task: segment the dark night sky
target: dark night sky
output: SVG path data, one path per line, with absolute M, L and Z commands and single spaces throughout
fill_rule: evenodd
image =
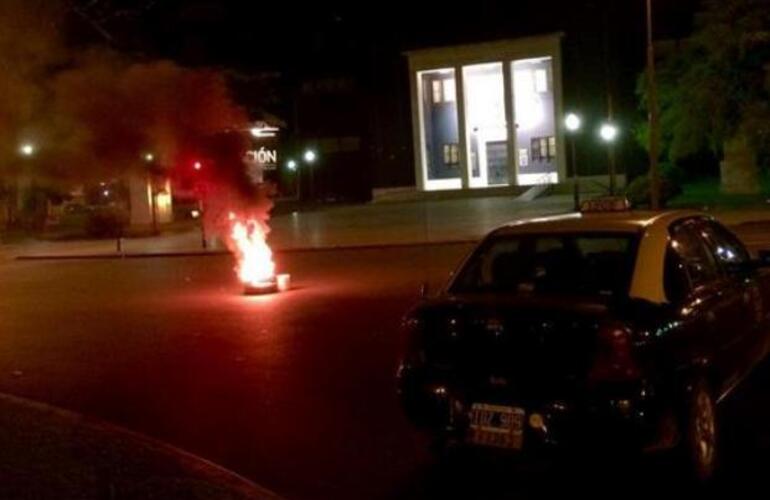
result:
M 166 57 L 187 65 L 215 66 L 245 74 L 273 71 L 281 74 L 279 88 L 267 92 L 247 85 L 237 98 L 251 110 L 266 109 L 285 118 L 292 117 L 292 87 L 303 80 L 328 76 L 353 78 L 366 96 L 358 122 L 349 125 L 355 134 L 367 126 L 373 142 L 369 150 L 375 166 L 374 183 L 384 185 L 402 185 L 410 182 L 411 170 L 394 166 L 411 162 L 409 97 L 405 50 L 417 48 L 484 41 L 543 33 L 564 32 L 565 105 L 599 121 L 607 112 L 607 94 L 612 94 L 616 121 L 627 130 L 643 119 L 635 92 L 637 79 L 645 64 L 645 0 L 475 0 L 471 2 L 425 2 L 394 0 L 387 2 L 346 2 L 331 0 L 304 4 L 278 0 L 267 2 L 224 0 L 123 0 L 131 4 L 153 4 L 141 16 L 119 19 L 107 26 L 117 41 L 117 49 L 151 57 Z M 655 15 L 655 36 L 658 40 L 688 36 L 700 0 L 653 0 Z M 633 171 L 646 165 L 645 154 L 631 139 L 623 142 L 619 161 Z M 602 153 L 596 144 L 587 144 L 584 150 L 589 163 L 603 164 Z M 82 24 L 74 29 L 79 39 L 88 41 L 95 33 Z M 271 92 L 284 93 L 276 99 L 258 100 Z M 327 117 L 339 116 L 334 108 L 326 111 Z
M 120 19 L 110 26 L 124 48 L 171 57 L 192 64 L 236 66 L 245 69 L 282 69 L 304 63 L 320 54 L 328 65 L 351 63 L 351 57 L 377 50 L 389 52 L 418 47 L 495 39 L 543 32 L 566 31 L 568 38 L 601 31 L 609 24 L 612 38 L 622 51 L 635 47 L 632 55 L 637 56 L 643 49 L 644 0 L 479 0 L 465 3 L 443 2 L 422 2 L 395 0 L 388 2 L 351 2 L 331 1 L 302 3 L 289 1 L 251 2 L 224 0 L 167 0 L 157 2 L 140 17 L 130 20 Z M 656 0 L 656 37 L 663 38 L 681 35 L 689 30 L 693 11 L 699 0 Z M 148 0 L 133 0 L 127 3 L 143 4 Z M 636 60 L 627 60 L 627 64 L 639 64 Z

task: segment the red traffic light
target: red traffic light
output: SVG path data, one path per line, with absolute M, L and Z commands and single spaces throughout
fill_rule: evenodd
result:
M 194 170 L 199 171 L 202 169 L 202 164 L 200 161 L 196 161 L 193 165 Z

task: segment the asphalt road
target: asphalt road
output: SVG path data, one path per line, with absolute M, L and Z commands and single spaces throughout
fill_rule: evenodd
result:
M 506 457 L 460 456 L 436 462 L 427 451 L 427 442 L 404 421 L 394 396 L 393 378 L 400 341 L 396 333 L 399 318 L 417 298 L 419 283 L 428 277 L 437 284 L 467 251 L 466 245 L 296 253 L 278 256 L 279 267 L 292 274 L 294 289 L 284 294 L 261 297 L 242 297 L 228 257 L 209 257 L 0 263 L 0 391 L 31 398 L 108 420 L 178 446 L 231 469 L 290 499 L 437 498 L 509 498 L 540 497 L 544 493 L 600 493 L 664 485 L 641 474 L 626 477 L 630 465 L 612 458 L 597 465 L 581 456 L 558 462 L 518 464 Z M 735 444 L 722 483 L 731 487 L 761 480 L 770 463 L 770 404 L 770 368 L 763 366 L 726 406 L 731 422 L 725 433 Z

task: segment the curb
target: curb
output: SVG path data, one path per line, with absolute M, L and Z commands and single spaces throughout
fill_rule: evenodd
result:
M 196 257 L 209 257 L 230 255 L 230 251 L 222 250 L 214 251 L 161 252 L 108 254 L 56 254 L 22 255 L 12 258 L 19 261 L 74 260 L 109 260 L 132 259 L 165 258 Z M 439 241 L 391 243 L 352 245 L 334 245 L 319 247 L 292 247 L 274 250 L 273 254 L 314 253 L 340 251 L 370 251 L 383 249 L 427 247 L 458 245 L 468 245 L 477 243 L 480 239 L 472 239 L 444 240 Z
M 14 260 L 23 261 L 62 260 L 111 260 L 132 259 L 155 258 L 194 257 L 203 257 L 229 255 L 228 251 L 216 251 L 206 252 L 201 251 L 197 252 L 163 252 L 141 253 L 88 254 L 51 254 L 29 255 L 22 255 L 14 257 Z
M 274 492 L 253 482 L 237 473 L 211 461 L 158 439 L 149 436 L 106 421 L 45 403 L 6 393 L 0 393 L 0 400 L 44 414 L 48 414 L 92 430 L 117 437 L 121 437 L 141 446 L 154 453 L 166 454 L 186 462 L 185 466 L 192 470 L 197 470 L 203 473 L 217 474 L 234 489 L 250 497 L 254 494 L 258 494 L 260 499 L 281 500 L 282 498 Z

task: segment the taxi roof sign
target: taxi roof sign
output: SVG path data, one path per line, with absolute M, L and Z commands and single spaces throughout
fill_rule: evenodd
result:
M 624 197 L 599 197 L 582 202 L 580 208 L 580 213 L 601 213 L 622 212 L 629 211 L 631 207 L 629 200 Z

